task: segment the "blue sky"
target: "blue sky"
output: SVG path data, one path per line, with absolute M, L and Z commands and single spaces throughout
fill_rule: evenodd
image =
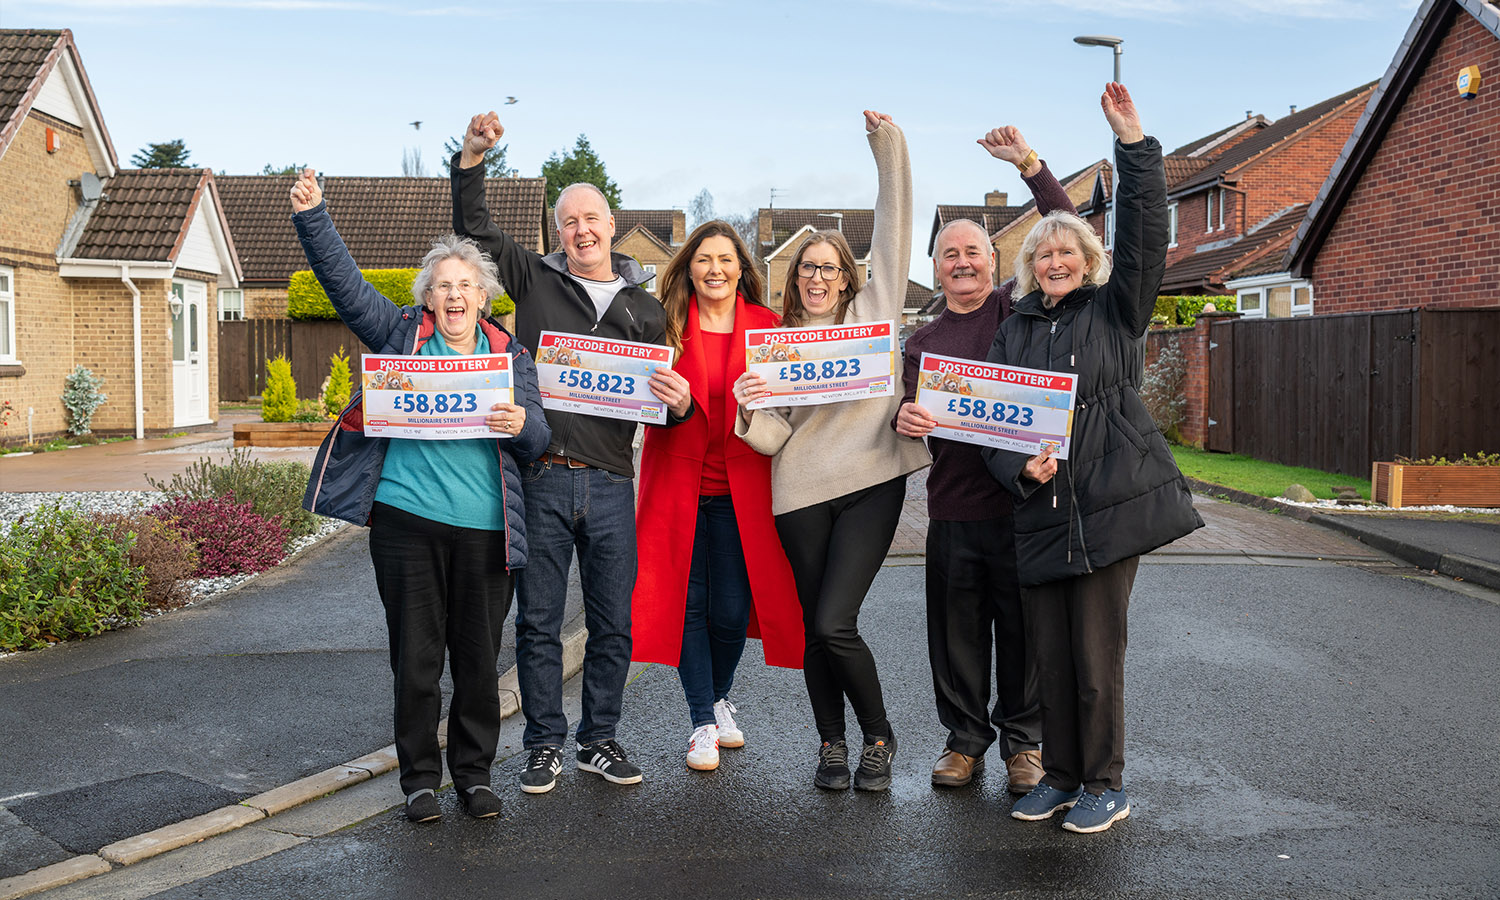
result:
M 1098 96 L 1112 69 L 1109 50 L 1074 45 L 1078 33 L 1124 37 L 1123 80 L 1133 89 L 1147 129 L 1169 149 L 1242 119 L 1249 110 L 1276 118 L 1382 76 L 1418 7 L 1415 0 L 1240 0 L 887 0 L 864 3 L 761 3 L 661 0 L 491 2 L 442 7 L 357 0 L 3 0 L 0 28 L 71 28 L 122 162 L 147 143 L 183 138 L 196 164 L 235 174 L 257 173 L 264 164 L 307 163 L 333 175 L 397 175 L 405 148 L 418 148 L 430 172 L 436 170 L 445 137 L 458 133 L 472 113 L 496 108 L 506 126 L 511 165 L 534 176 L 545 158 L 586 132 L 631 208 L 685 207 L 702 187 L 711 190 L 719 212 L 742 212 L 766 204 L 774 187 L 778 206 L 869 206 L 875 197 L 875 170 L 863 137 L 862 108 L 889 112 L 909 136 L 915 183 L 913 276 L 932 283 L 925 247 L 934 203 L 981 203 L 986 190 L 1006 190 L 1015 204 L 1029 197 L 1015 169 L 988 156 L 973 140 L 990 127 L 1014 123 L 1060 176 L 1105 154 L 1110 134 L 1098 110 Z

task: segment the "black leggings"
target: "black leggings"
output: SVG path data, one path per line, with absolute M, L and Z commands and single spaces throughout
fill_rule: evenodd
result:
M 804 674 L 820 740 L 841 740 L 845 735 L 844 696 L 848 697 L 864 734 L 881 738 L 892 736 L 874 660 L 857 627 L 858 612 L 894 538 L 904 499 L 906 476 L 776 517 L 776 527 L 793 572 L 803 613 L 806 642 Z

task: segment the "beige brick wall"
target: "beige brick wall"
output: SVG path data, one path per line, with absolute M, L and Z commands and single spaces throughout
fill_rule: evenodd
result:
M 286 286 L 268 287 L 244 288 L 244 314 L 246 319 L 286 318 L 288 303 Z
M 1033 209 L 1014 222 L 993 242 L 996 254 L 995 265 L 995 284 L 1001 284 L 1014 276 L 1014 260 L 1026 236 L 1040 219 L 1040 215 Z M 1075 207 L 1089 200 L 1093 187 L 1093 178 L 1084 178 L 1066 191 Z
M 660 245 L 635 231 L 624 240 L 612 246 L 613 251 L 630 256 L 643 265 L 655 265 L 658 276 L 665 274 L 666 267 L 672 256 L 671 252 L 664 252 Z M 656 286 L 660 286 L 659 281 Z

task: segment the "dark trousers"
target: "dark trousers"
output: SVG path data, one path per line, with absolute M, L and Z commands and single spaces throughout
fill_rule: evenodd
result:
M 572 468 L 541 460 L 522 467 L 529 560 L 518 576 L 516 629 L 518 680 L 526 723 L 522 745 L 527 749 L 564 746 L 569 726 L 563 710 L 563 665 L 561 632 L 565 615 L 570 569 L 576 548 L 587 632 L 582 671 L 582 711 L 574 739 L 582 747 L 615 737 L 631 655 L 631 596 L 637 572 L 634 479 L 593 467 Z
M 926 541 L 926 589 L 928 646 L 939 720 L 950 731 L 946 747 L 969 757 L 981 757 L 995 740 L 998 727 L 1004 758 L 1039 747 L 1042 737 L 1041 712 L 1034 661 L 1027 642 L 1017 570 L 1013 518 L 1007 516 L 980 521 L 930 521 Z M 990 712 L 990 664 L 993 645 L 997 698 Z
M 775 517 L 777 530 L 793 571 L 805 625 L 804 675 L 819 737 L 826 742 L 845 737 L 844 697 L 848 697 L 864 734 L 885 738 L 891 735 L 873 655 L 858 631 L 857 619 L 862 603 L 885 557 L 898 524 L 905 493 L 905 475 L 875 486 Z
M 725 496 L 700 496 L 685 608 L 683 638 L 678 673 L 683 686 L 693 727 L 715 724 L 714 703 L 728 696 L 745 644 L 752 599 L 747 569 L 732 499 Z
M 441 767 L 437 730 L 441 715 L 441 681 L 446 647 L 454 687 L 449 712 L 447 760 L 453 782 L 459 789 L 488 784 L 501 722 L 497 684 L 496 659 L 513 587 L 512 575 L 504 568 L 506 532 L 466 528 L 439 523 L 382 503 L 374 504 L 369 545 L 389 633 L 391 667 L 396 680 L 394 718 L 401 787 L 405 794 L 440 787 Z
M 1128 603 L 1140 557 L 1131 557 L 1084 575 L 1023 589 L 1022 596 L 1038 669 L 1045 739 L 1042 748 L 1043 781 L 1056 788 L 1070 791 L 1081 785 L 1092 794 L 1121 789 L 1124 760 L 1124 661 L 1126 652 Z

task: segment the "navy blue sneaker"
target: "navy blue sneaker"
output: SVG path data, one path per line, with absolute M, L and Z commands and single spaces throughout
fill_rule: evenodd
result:
M 1129 799 L 1123 790 L 1107 790 L 1103 793 L 1097 795 L 1085 792 L 1067 814 L 1063 823 L 1064 829 L 1079 833 L 1095 833 L 1109 829 L 1116 821 L 1128 817 L 1130 813 Z
M 1081 786 L 1071 791 L 1063 791 L 1044 783 L 1040 783 L 1031 791 L 1015 802 L 1011 812 L 1011 817 L 1026 821 L 1036 821 L 1049 819 L 1056 811 L 1073 807 L 1083 793 Z

